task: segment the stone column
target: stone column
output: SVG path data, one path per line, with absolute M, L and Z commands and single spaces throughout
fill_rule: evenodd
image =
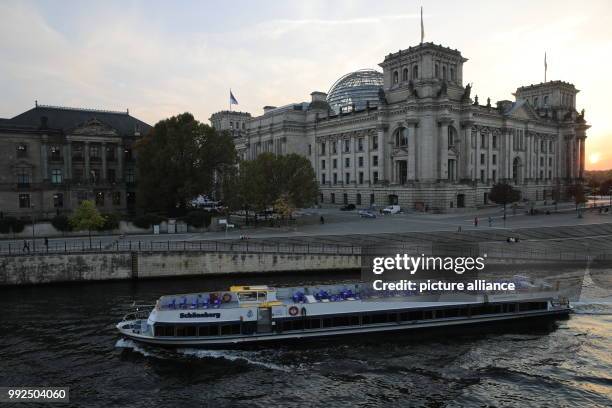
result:
M 413 119 L 411 120 L 407 120 L 408 130 L 409 128 L 408 143 L 408 151 L 407 174 L 407 180 L 414 180 L 418 179 L 417 164 L 417 131 L 418 119 Z
M 451 122 L 447 120 L 439 120 L 438 135 L 438 141 L 439 139 L 438 148 L 438 179 L 444 180 L 448 180 L 448 127 Z
M 370 156 L 370 132 L 366 130 L 364 137 L 364 153 L 363 157 L 364 157 L 363 161 L 364 161 L 362 170 L 364 174 L 364 184 L 369 185 L 371 179 Z
M 387 141 L 385 139 L 385 129 L 383 124 L 379 123 L 377 128 L 378 146 L 378 162 L 379 182 L 383 181 L 388 180 L 388 175 L 386 170 L 388 158 L 385 155 L 385 149 Z
M 358 185 L 357 169 L 358 165 L 357 158 L 357 150 L 358 142 L 357 138 L 360 137 L 357 135 L 352 135 L 350 145 L 351 143 L 352 169 L 352 180 L 353 184 Z
M 121 142 L 117 144 L 116 148 L 116 152 L 117 158 L 116 156 L 117 164 L 117 182 L 120 183 L 123 181 L 123 158 L 124 154 L 123 149 Z
M 470 178 L 470 157 L 472 153 L 471 150 L 471 137 L 473 122 L 471 121 L 464 121 L 462 124 L 464 128 L 463 131 L 463 137 L 461 141 L 462 145 L 460 147 L 461 155 L 459 158 L 459 162 L 457 165 L 457 169 L 458 173 L 457 175 L 459 180 L 464 179 Z
M 101 145 L 102 166 L 102 169 L 101 180 L 107 181 L 107 169 L 106 148 L 106 142 L 102 142 Z
M 40 151 L 42 168 L 41 171 L 41 181 L 49 181 L 48 156 L 48 149 L 46 135 L 44 137 L 41 144 Z M 34 182 L 34 174 L 32 174 L 32 182 Z
M 85 166 L 85 180 L 89 181 L 91 179 L 90 168 L 89 147 L 89 142 L 84 142 L 83 150 Z
M 478 128 L 475 133 L 475 138 L 474 142 L 475 142 L 474 156 L 473 171 L 472 180 L 474 181 L 479 180 L 480 172 L 480 136 L 481 132 Z
M 579 151 L 580 156 L 579 163 L 580 163 L 579 168 L 579 179 L 583 179 L 585 167 L 585 140 L 584 136 L 579 138 L 580 152 Z
M 64 178 L 67 179 L 72 179 L 72 168 L 71 164 L 72 158 L 72 153 L 71 142 L 67 140 L 66 145 L 65 143 L 63 147 L 64 165 Z

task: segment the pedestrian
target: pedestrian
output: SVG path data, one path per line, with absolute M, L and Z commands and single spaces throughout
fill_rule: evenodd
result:
M 49 241 L 47 237 L 44 237 L 44 244 L 46 248 L 47 252 L 49 248 Z
M 489 216 L 488 219 L 489 227 L 492 227 L 493 220 L 491 216 Z
M 322 226 L 325 222 L 324 217 L 322 216 L 320 216 L 320 223 Z
M 475 217 L 474 220 L 474 226 L 477 227 L 478 227 L 478 223 L 479 223 L 478 217 Z
M 22 251 L 22 252 L 26 252 L 27 250 L 28 254 L 30 252 L 30 248 L 29 243 L 27 240 L 24 240 Z
M 460 226 L 458 226 L 458 228 L 457 232 L 462 232 L 462 227 Z

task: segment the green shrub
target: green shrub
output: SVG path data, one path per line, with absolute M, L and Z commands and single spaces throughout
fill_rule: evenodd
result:
M 155 214 L 145 214 L 134 218 L 133 223 L 136 227 L 146 229 L 150 228 L 152 224 L 153 225 L 159 224 L 167 219 L 163 217 Z
M 107 231 L 119 229 L 120 221 L 121 217 L 117 214 L 107 214 L 102 217 L 104 217 L 104 221 L 103 225 L 98 229 L 101 231 Z
M 208 227 L 211 222 L 211 216 L 209 213 L 202 211 L 191 211 L 184 217 L 184 221 L 189 225 L 196 228 Z
M 51 221 L 52 226 L 57 230 L 63 232 L 67 232 L 72 230 L 72 227 L 70 223 L 69 217 L 65 215 L 56 215 Z
M 11 222 L 12 217 L 5 217 L 1 219 L 0 220 L 0 233 L 5 234 L 9 233 L 11 229 L 12 221 Z
M 11 232 L 15 233 L 19 233 L 23 231 L 25 227 L 25 223 L 20 219 L 13 217 L 5 217 L 0 220 L 0 233 L 6 234 Z

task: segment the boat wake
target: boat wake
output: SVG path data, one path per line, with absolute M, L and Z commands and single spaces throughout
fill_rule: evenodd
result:
M 254 351 L 226 350 L 212 350 L 192 348 L 179 348 L 173 351 L 151 349 L 140 345 L 135 341 L 127 339 L 119 339 L 115 345 L 116 348 L 127 349 L 140 354 L 146 357 L 151 357 L 163 359 L 174 359 L 184 357 L 207 359 L 223 359 L 231 362 L 244 363 L 269 369 L 287 372 L 291 371 L 289 367 L 271 363 L 268 356 L 265 356 L 258 352 Z
M 591 301 L 587 300 L 583 301 L 572 302 L 573 310 L 575 314 L 588 315 L 612 315 L 612 300 L 607 302 L 607 299 L 603 301 L 601 300 L 595 300 Z
M 289 367 L 285 367 L 268 361 L 262 361 L 268 357 L 254 351 L 226 350 L 213 350 L 190 348 L 181 348 L 176 350 L 176 352 L 186 356 L 207 359 L 223 359 L 234 362 L 245 362 L 249 364 L 259 366 L 273 370 L 277 370 L 287 372 L 291 371 Z

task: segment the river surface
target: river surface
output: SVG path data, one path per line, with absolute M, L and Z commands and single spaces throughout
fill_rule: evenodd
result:
M 310 274 L 290 277 L 270 277 L 219 279 L 186 279 L 137 282 L 115 282 L 0 289 L 0 386 L 70 386 L 71 407 L 317 407 L 321 406 L 392 407 L 612 407 L 612 295 L 587 282 L 575 312 L 569 319 L 533 324 L 511 324 L 483 330 L 447 330 L 426 335 L 399 334 L 257 348 L 252 350 L 206 350 L 200 349 L 160 350 L 120 339 L 114 327 L 133 302 L 150 303 L 163 294 L 227 288 L 231 284 L 243 283 L 281 285 L 331 282 L 329 278 Z M 333 281 L 348 280 L 352 276 L 334 276 Z M 35 406 L 21 403 L 17 407 Z

